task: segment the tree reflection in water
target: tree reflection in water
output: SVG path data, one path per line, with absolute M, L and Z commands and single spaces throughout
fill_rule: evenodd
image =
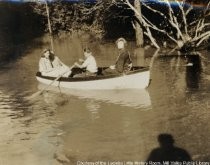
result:
M 196 55 L 188 55 L 187 58 L 187 64 L 192 64 L 192 66 L 187 66 L 186 69 L 186 83 L 188 88 L 193 89 L 198 89 L 199 87 L 200 78 L 201 72 L 201 60 L 199 55 L 198 54 Z

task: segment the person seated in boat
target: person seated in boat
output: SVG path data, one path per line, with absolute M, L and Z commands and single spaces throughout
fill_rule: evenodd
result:
M 92 76 L 96 76 L 97 74 L 98 69 L 97 64 L 95 58 L 92 54 L 92 53 L 89 48 L 85 48 L 84 50 L 84 54 L 85 60 L 81 59 L 78 60 L 83 63 L 81 64 L 80 64 L 76 62 L 75 61 L 74 65 L 79 68 L 79 73 L 77 69 L 77 73 L 78 73 L 80 74 L 75 74 L 73 70 L 73 77 L 79 77 Z
M 118 40 L 117 38 L 116 44 L 119 51 L 118 56 L 116 60 L 115 65 L 111 65 L 108 69 L 105 70 L 105 73 L 110 74 L 121 73 L 125 73 L 129 71 L 130 71 L 130 70 L 132 66 L 132 61 L 130 56 L 130 52 L 126 49 L 127 43 L 127 41 L 123 38 L 119 38 Z
M 43 76 L 57 77 L 61 75 L 63 76 L 61 77 L 68 77 L 71 73 L 68 66 L 67 66 L 63 63 L 61 61 L 50 49 L 45 49 L 42 56 L 41 57 L 39 63 L 39 73 L 40 71 Z

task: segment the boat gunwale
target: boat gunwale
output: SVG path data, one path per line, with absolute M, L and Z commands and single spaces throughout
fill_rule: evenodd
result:
M 128 75 L 132 75 L 138 73 L 149 71 L 149 67 L 136 67 L 132 67 L 136 70 L 134 70 L 133 70 L 127 73 L 113 74 L 105 75 L 101 75 L 85 77 L 62 77 L 57 80 L 57 81 L 66 82 L 76 82 L 80 81 L 84 82 L 89 81 L 101 80 L 108 79 L 117 78 Z M 57 77 L 43 76 L 42 76 L 40 72 L 37 72 L 36 74 L 36 78 L 37 77 L 49 80 L 53 80 Z M 140 68 L 139 70 L 138 68 Z M 136 68 L 137 68 L 137 69 L 135 69 Z

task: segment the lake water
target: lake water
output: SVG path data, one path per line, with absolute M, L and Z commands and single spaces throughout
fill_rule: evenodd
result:
M 151 75 L 152 81 L 148 89 L 144 90 L 128 90 L 96 91 L 67 90 L 55 88 L 51 88 L 38 97 L 31 99 L 26 98 L 44 87 L 35 80 L 35 74 L 38 68 L 38 63 L 42 50 L 47 46 L 41 45 L 33 49 L 33 44 L 30 49 L 26 50 L 21 57 L 5 66 L 0 67 L 0 130 L 0 164 L 10 165 L 19 164 L 26 165 L 79 164 L 99 161 L 112 163 L 132 163 L 145 161 L 152 150 L 159 146 L 157 139 L 158 135 L 165 133 L 171 134 L 175 141 L 175 145 L 187 151 L 193 160 L 210 161 L 210 127 L 209 123 L 210 115 L 209 111 L 210 109 L 210 78 L 209 74 L 210 66 L 206 50 L 199 55 L 193 55 L 189 57 L 179 56 L 163 56 L 161 52 L 157 58 L 151 58 L 156 51 L 152 49 L 146 49 L 143 56 L 142 52 L 137 57 L 132 55 L 135 65 L 149 65 L 151 60 L 154 60 L 151 70 Z M 69 40 L 60 40 L 55 43 L 55 52 L 67 65 L 71 66 L 77 59 L 82 57 L 82 47 L 87 44 L 91 47 L 96 58 L 99 66 L 111 65 L 116 57 L 116 52 L 115 45 L 111 43 L 107 44 L 100 44 L 96 42 L 84 42 L 83 40 L 75 39 L 73 41 Z M 187 63 L 193 63 L 193 66 L 186 66 Z

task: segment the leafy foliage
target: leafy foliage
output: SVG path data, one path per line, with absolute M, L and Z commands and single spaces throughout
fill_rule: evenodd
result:
M 82 2 L 74 3 L 58 0 L 60 1 L 55 1 L 52 3 L 48 3 L 50 19 L 52 30 L 54 34 L 58 34 L 61 32 L 66 32 L 70 33 L 84 31 L 91 31 L 98 35 L 98 37 L 100 37 L 104 34 L 103 27 L 103 14 L 104 10 L 103 6 L 97 6 L 97 5 L 93 7 L 93 5 L 95 4 Z M 33 3 L 32 6 L 35 12 L 41 15 L 45 16 L 46 19 L 44 21 L 47 25 L 47 15 L 45 5 L 44 3 Z M 46 29 L 47 31 L 47 27 L 46 25 Z
M 135 10 L 134 0 L 97 0 L 91 3 L 83 0 L 72 3 L 61 0 L 57 0 L 52 3 L 48 3 L 50 14 L 49 16 L 53 33 L 58 34 L 64 31 L 71 34 L 75 32 L 79 34 L 82 32 L 87 31 L 92 33 L 99 38 L 107 36 L 111 38 L 122 35 L 125 36 L 131 35 L 130 36 L 134 37 L 135 28 L 133 22 L 137 21 L 141 26 L 144 32 L 144 36 L 148 38 L 156 48 L 160 47 L 160 40 L 164 42 L 169 40 L 169 43 L 174 43 L 179 49 L 185 45 L 193 45 L 197 48 L 208 39 L 210 35 L 209 28 L 209 24 L 206 18 L 210 15 L 209 12 L 210 1 L 204 2 L 202 9 L 196 5 L 193 6 L 186 1 L 181 2 L 177 0 L 170 2 L 169 0 L 155 1 L 147 0 L 141 1 L 142 14 Z M 33 6 L 34 11 L 44 16 L 47 18 L 47 15 L 44 3 L 35 3 Z M 44 19 L 45 23 L 47 25 L 47 19 Z M 122 33 L 118 34 L 120 30 Z

